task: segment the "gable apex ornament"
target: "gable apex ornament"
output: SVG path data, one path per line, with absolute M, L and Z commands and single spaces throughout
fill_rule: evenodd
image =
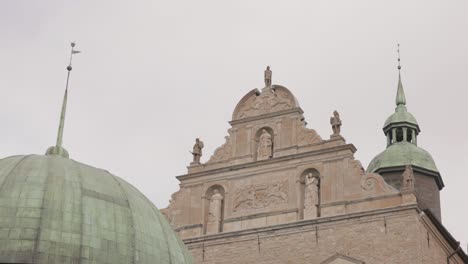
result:
M 264 76 L 265 88 L 271 88 L 272 86 L 272 71 L 270 70 L 270 66 L 267 66 L 266 70 L 264 72 Z

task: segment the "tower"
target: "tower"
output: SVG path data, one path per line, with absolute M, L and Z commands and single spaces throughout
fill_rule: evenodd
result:
M 407 165 L 411 165 L 414 172 L 414 181 L 415 191 L 419 207 L 422 209 L 430 209 L 435 216 L 440 220 L 441 219 L 440 200 L 439 192 L 444 186 L 442 178 L 430 153 L 418 146 L 418 136 L 421 131 L 418 123 L 413 115 L 407 110 L 406 99 L 401 78 L 401 66 L 398 64 L 398 81 L 396 97 L 395 101 L 396 105 L 395 112 L 384 122 L 383 131 L 386 137 L 387 143 L 386 149 L 375 157 L 369 164 L 367 171 L 377 173 L 383 176 L 386 182 L 397 189 L 401 191 L 401 182 L 400 178 Z

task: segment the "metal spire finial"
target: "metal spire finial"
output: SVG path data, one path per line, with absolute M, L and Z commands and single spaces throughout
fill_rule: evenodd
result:
M 406 99 L 401 79 L 401 74 L 400 55 L 400 44 L 397 44 L 398 63 L 398 74 L 399 72 L 398 80 L 398 84 L 396 100 L 396 104 L 397 106 L 404 105 L 402 106 L 406 105 Z
M 401 70 L 400 59 L 400 45 L 398 42 L 397 47 L 398 61 L 398 68 L 399 72 Z
M 56 144 L 56 146 L 53 146 L 48 149 L 46 153 L 48 155 L 58 155 L 63 157 L 68 158 L 69 156 L 68 152 L 62 147 L 64 127 L 65 121 L 66 108 L 67 104 L 68 90 L 70 75 L 72 68 L 72 62 L 73 54 L 76 54 L 81 52 L 73 49 L 76 45 L 74 41 L 71 44 L 71 50 L 70 55 L 69 64 L 66 68 L 67 70 L 67 74 L 66 87 L 63 100 L 61 113 Z

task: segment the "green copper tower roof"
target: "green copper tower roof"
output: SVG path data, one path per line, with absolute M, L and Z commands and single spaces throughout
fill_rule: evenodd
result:
M 396 103 L 395 113 L 388 117 L 384 124 L 384 131 L 389 128 L 393 125 L 406 123 L 415 127 L 419 131 L 419 126 L 415 118 L 412 114 L 407 111 L 406 104 L 406 98 L 403 87 L 401 79 L 401 75 L 399 71 L 399 75 L 397 93 L 395 101 Z
M 0 160 L 0 263 L 91 263 L 102 264 L 106 263 L 171 264 L 184 264 L 193 263 L 184 245 L 161 213 L 146 197 L 130 184 L 104 170 L 95 168 L 70 159 L 57 156 L 28 155 L 11 157 Z
M 395 112 L 384 122 L 383 130 L 387 138 L 387 148 L 375 157 L 368 165 L 367 172 L 378 172 L 404 169 L 405 165 L 412 165 L 416 169 L 435 176 L 440 189 L 444 186 L 436 165 L 430 153 L 417 146 L 417 137 L 420 131 L 419 125 L 413 115 L 407 111 L 406 103 L 407 103 L 401 79 L 401 72 L 400 59 L 398 56 L 398 81 L 397 92 L 395 100 L 396 105 Z
M 399 142 L 391 145 L 382 152 L 375 157 L 370 163 L 368 167 L 367 171 L 374 172 L 380 169 L 385 168 L 400 167 L 406 165 L 411 165 L 429 170 L 429 171 L 438 172 L 438 170 L 432 157 L 429 152 L 419 147 L 414 144 L 407 142 Z

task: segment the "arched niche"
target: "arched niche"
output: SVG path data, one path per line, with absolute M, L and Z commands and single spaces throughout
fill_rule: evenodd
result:
M 310 219 L 320 217 L 321 190 L 321 181 L 320 174 L 318 170 L 314 168 L 310 168 L 303 171 L 300 175 L 298 181 L 300 185 L 299 190 L 299 219 Z
M 224 213 L 226 192 L 224 186 L 216 184 L 209 187 L 205 192 L 203 203 L 204 234 L 212 234 L 222 232 L 223 227 Z
M 253 142 L 253 151 L 254 161 L 260 160 L 264 160 L 269 159 L 273 157 L 275 145 L 274 146 L 275 139 L 275 135 L 274 131 L 271 127 L 265 126 L 258 129 L 255 134 Z M 268 134 L 271 142 L 271 146 L 267 149 L 265 149 L 262 145 L 262 135 L 264 134 L 264 130 Z M 269 155 L 263 155 L 267 153 L 268 151 Z

